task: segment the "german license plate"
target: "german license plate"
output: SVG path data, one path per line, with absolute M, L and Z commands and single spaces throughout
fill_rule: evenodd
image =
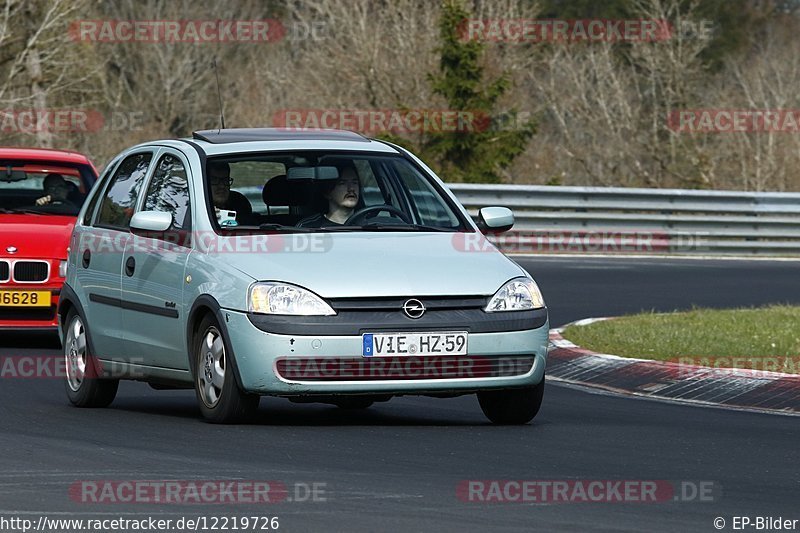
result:
M 468 332 L 412 332 L 410 333 L 368 333 L 362 335 L 363 345 L 362 356 L 367 357 L 420 356 L 451 355 L 467 355 Z
M 0 291 L 0 307 L 49 307 L 51 304 L 51 293 L 48 291 Z

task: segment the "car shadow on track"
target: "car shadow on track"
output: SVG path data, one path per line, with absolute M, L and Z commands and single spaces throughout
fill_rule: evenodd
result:
M 262 398 L 258 411 L 246 422 L 240 425 L 249 426 L 411 426 L 487 426 L 491 425 L 482 415 L 476 401 L 474 403 L 474 413 L 465 412 L 462 408 L 457 410 L 450 406 L 445 406 L 440 410 L 435 409 L 435 403 L 443 400 L 430 399 L 430 405 L 419 402 L 404 402 L 405 405 L 398 405 L 402 400 L 397 399 L 376 404 L 368 409 L 350 410 L 324 404 L 296 404 L 280 398 Z M 116 411 L 180 418 L 202 422 L 202 418 L 193 398 L 187 392 L 187 396 L 172 394 L 168 398 L 146 397 L 135 397 L 118 398 L 109 409 Z

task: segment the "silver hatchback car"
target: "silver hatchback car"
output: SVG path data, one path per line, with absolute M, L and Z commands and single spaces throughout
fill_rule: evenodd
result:
M 494 423 L 519 424 L 533 420 L 542 402 L 548 338 L 548 313 L 538 287 L 528 274 L 486 240 L 485 233 L 507 231 L 515 222 L 507 207 L 481 208 L 476 224 L 443 183 L 424 163 L 403 148 L 346 131 L 328 130 L 225 129 L 195 132 L 192 138 L 149 142 L 125 150 L 107 166 L 80 213 L 71 239 L 66 280 L 57 312 L 66 361 L 66 392 L 73 405 L 104 408 L 114 400 L 120 378 L 144 381 L 157 389 L 194 388 L 203 417 L 215 423 L 243 420 L 257 408 L 260 395 L 285 397 L 297 402 L 326 402 L 345 408 L 363 408 L 399 395 L 446 397 L 476 393 L 483 412 Z

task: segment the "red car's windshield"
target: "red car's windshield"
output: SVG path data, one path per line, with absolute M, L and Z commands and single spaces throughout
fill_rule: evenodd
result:
M 90 166 L 71 163 L 16 160 L 0 160 L 0 213 L 17 212 L 34 212 L 42 214 L 53 214 L 73 216 L 77 215 L 95 179 L 94 172 Z

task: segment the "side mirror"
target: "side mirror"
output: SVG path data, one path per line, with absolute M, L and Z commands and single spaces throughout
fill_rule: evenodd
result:
M 172 214 L 166 212 L 154 211 L 141 211 L 134 214 L 130 222 L 130 227 L 132 232 L 138 231 L 143 232 L 165 232 L 171 228 L 173 221 Z
M 513 227 L 515 221 L 513 213 L 509 208 L 503 207 L 484 207 L 479 210 L 478 219 L 478 225 L 480 230 L 484 233 L 501 233 L 507 231 Z

